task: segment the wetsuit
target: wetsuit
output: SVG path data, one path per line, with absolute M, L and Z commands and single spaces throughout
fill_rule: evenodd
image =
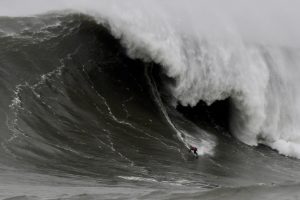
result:
M 197 148 L 192 146 L 191 146 L 189 150 L 189 152 L 193 151 L 193 153 L 197 156 L 198 156 L 197 152 Z

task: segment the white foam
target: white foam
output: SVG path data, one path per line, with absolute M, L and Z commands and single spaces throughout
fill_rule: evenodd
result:
M 152 178 L 137 177 L 131 176 L 118 176 L 118 177 L 126 180 L 135 181 L 150 182 L 158 182 L 156 179 Z
M 230 97 L 233 105 L 230 122 L 231 130 L 235 136 L 245 143 L 252 145 L 263 143 L 276 149 L 283 154 L 300 158 L 299 148 L 300 144 L 300 103 L 299 78 L 300 55 L 299 50 L 286 47 L 291 46 L 299 48 L 300 44 L 298 37 L 300 33 L 298 16 L 299 2 L 266 1 L 262 2 L 254 0 L 250 2 L 231 0 L 225 2 L 216 0 L 208 1 L 192 1 L 186 2 L 174 0 L 170 1 L 143 1 L 129 0 L 125 2 L 112 0 L 108 1 L 70 1 L 66 0 L 61 3 L 56 2 L 43 7 L 41 3 L 33 4 L 35 8 L 25 13 L 49 10 L 47 6 L 53 9 L 58 8 L 62 9 L 69 8 L 76 9 L 94 16 L 99 23 L 108 23 L 112 34 L 119 39 L 130 57 L 158 63 L 162 65 L 166 74 L 176 80 L 177 84 L 169 87 L 175 99 L 180 104 L 193 106 L 200 100 L 205 101 L 208 105 L 215 101 Z M 2 13 L 13 15 L 16 13 L 8 13 L 9 9 Z M 6 7 L 0 6 L 2 10 Z
M 299 53 L 294 50 L 289 52 L 276 43 L 267 45 L 258 40 L 254 42 L 239 34 L 235 27 L 222 29 L 222 37 L 212 31 L 212 35 L 208 34 L 207 30 L 201 29 L 196 30 L 181 22 L 169 18 L 167 10 L 151 13 L 143 9 L 132 12 L 126 12 L 122 7 L 114 6 L 110 12 L 105 12 L 100 18 L 99 23 L 103 23 L 103 17 L 109 23 L 111 31 L 115 37 L 120 39 L 130 57 L 141 59 L 147 62 L 152 60 L 162 65 L 167 75 L 175 79 L 177 84 L 169 88 L 179 104 L 195 106 L 201 99 L 209 105 L 215 101 L 230 98 L 233 106 L 231 113 L 230 126 L 233 133 L 237 138 L 249 145 L 266 144 L 286 155 L 300 157 L 293 146 L 282 151 L 280 145 L 273 145 L 278 140 L 288 141 L 297 139 L 300 131 L 296 122 L 299 117 L 298 101 L 300 92 L 296 85 L 299 79 L 297 74 L 299 63 Z M 186 20 L 189 18 L 179 18 L 179 20 Z M 187 29 L 182 31 L 181 25 Z M 300 146 L 296 141 L 294 144 Z M 187 24 L 198 26 L 196 24 Z

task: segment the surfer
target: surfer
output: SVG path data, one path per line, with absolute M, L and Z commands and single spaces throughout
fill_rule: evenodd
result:
M 194 151 L 193 152 L 196 157 L 198 157 L 197 149 L 198 150 L 196 147 L 192 146 L 190 146 L 189 152 L 190 152 Z

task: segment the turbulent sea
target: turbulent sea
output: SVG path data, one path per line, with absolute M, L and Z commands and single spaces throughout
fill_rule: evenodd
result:
M 192 32 L 177 28 L 182 22 L 172 21 L 166 15 L 158 16 L 159 9 L 148 18 L 138 12 L 116 17 L 114 12 L 104 10 L 101 14 L 75 11 L 62 11 L 19 17 L 0 17 L 0 139 L 0 198 L 8 200 L 39 199 L 47 200 L 88 199 L 228 199 L 300 199 L 300 122 L 300 89 L 298 85 L 300 68 L 300 51 L 296 48 L 247 42 L 243 42 L 231 35 L 228 40 L 223 38 L 215 39 Z M 198 147 L 198 159 L 188 152 L 189 144 Z M 157 17 L 163 19 L 157 23 Z

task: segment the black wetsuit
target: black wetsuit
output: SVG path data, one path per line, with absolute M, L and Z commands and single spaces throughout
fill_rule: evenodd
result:
M 198 150 L 196 147 L 191 146 L 189 150 L 189 152 L 193 151 L 194 154 L 198 157 L 197 149 Z

